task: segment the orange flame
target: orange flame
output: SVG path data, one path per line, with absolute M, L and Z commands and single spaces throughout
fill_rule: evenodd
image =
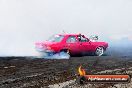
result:
M 79 66 L 78 71 L 80 76 L 82 76 L 86 75 L 86 73 L 84 69 L 82 69 L 82 66 Z

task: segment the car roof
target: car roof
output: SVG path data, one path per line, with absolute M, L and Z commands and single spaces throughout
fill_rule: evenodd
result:
M 77 36 L 79 34 L 56 34 L 59 35 L 70 36 L 72 35 Z

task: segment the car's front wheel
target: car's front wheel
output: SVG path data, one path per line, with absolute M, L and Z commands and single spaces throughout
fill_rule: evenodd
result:
M 102 56 L 104 53 L 104 48 L 100 46 L 99 48 L 98 46 L 95 52 L 95 55 L 98 56 Z

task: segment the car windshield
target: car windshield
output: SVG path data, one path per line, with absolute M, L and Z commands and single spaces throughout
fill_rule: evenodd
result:
M 61 42 L 64 37 L 63 35 L 55 35 L 51 36 L 48 40 L 50 42 Z

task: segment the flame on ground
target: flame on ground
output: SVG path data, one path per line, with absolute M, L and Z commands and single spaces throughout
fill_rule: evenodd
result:
M 79 66 L 78 71 L 80 76 L 82 76 L 86 75 L 86 73 L 84 69 L 82 69 L 82 66 Z

